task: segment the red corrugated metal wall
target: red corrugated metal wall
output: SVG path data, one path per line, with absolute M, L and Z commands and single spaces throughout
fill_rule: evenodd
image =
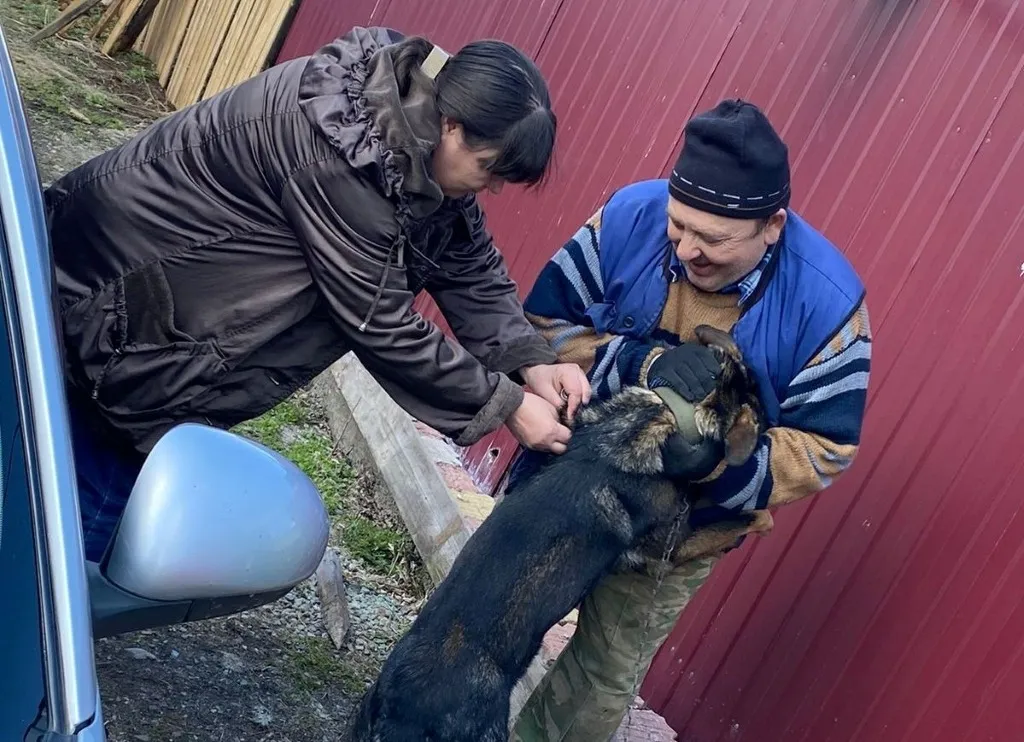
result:
M 1024 115 L 1024 15 L 1019 2 L 953 0 L 911 3 L 844 0 L 812 3 L 775 1 L 745 13 L 704 99 L 739 91 L 767 105 L 793 147 L 799 209 L 846 250 L 867 281 L 877 344 L 863 455 L 848 478 L 812 504 L 781 513 L 776 534 L 730 558 L 680 624 L 651 672 L 645 692 L 687 741 L 732 740 L 947 742 L 1024 739 L 1024 597 L 1021 438 L 1024 403 L 1022 196 L 1024 189 L 1021 125 Z
M 301 28 L 303 12 L 314 18 L 322 0 L 306 0 L 291 36 L 303 53 L 351 23 L 382 22 L 413 32 L 433 32 L 450 47 L 486 33 L 518 41 L 532 52 L 551 81 L 560 120 L 559 174 L 540 195 L 508 194 L 488 202 L 490 223 L 518 281 L 527 286 L 546 259 L 614 187 L 664 172 L 675 153 L 682 121 L 726 95 L 742 95 L 764 106 L 791 145 L 796 207 L 846 251 L 867 281 L 876 339 L 874 371 L 862 454 L 852 473 L 821 497 L 778 513 L 776 533 L 727 557 L 682 619 L 652 668 L 643 693 L 688 742 L 751 740 L 759 742 L 940 742 L 1024 740 L 1024 458 L 1021 454 L 1024 419 L 1024 207 L 1024 85 L 1024 11 L 1019 0 L 725 0 L 714 3 L 677 0 L 580 0 L 471 3 L 380 0 L 369 18 L 322 15 L 318 29 Z

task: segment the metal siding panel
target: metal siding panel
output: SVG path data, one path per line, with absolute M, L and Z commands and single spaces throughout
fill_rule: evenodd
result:
M 312 53 L 325 44 L 344 34 L 354 26 L 372 24 L 371 17 L 377 5 L 386 4 L 388 0 L 347 0 L 343 3 L 339 3 L 335 0 L 301 0 L 278 55 L 276 61 L 281 62 Z
M 845 249 L 867 278 L 876 334 L 876 367 L 862 455 L 850 476 L 822 499 L 779 514 L 780 529 L 771 538 L 728 558 L 693 607 L 702 617 L 678 626 L 649 674 L 645 692 L 686 740 L 904 740 L 1021 739 L 1021 720 L 998 700 L 1020 700 L 1020 634 L 1018 548 L 1019 496 L 1024 479 L 1011 453 L 1022 430 L 1017 418 L 997 411 L 1021 409 L 1021 324 L 1020 231 L 1019 84 L 1022 45 L 1020 4 L 953 3 L 851 10 L 836 41 L 849 55 L 824 110 L 793 110 L 790 130 L 809 130 L 810 144 L 796 146 L 796 205 Z M 741 90 L 759 102 L 771 91 Z M 1001 381 L 976 388 L 980 376 Z M 828 38 L 829 27 L 816 26 L 815 33 Z M 771 549 L 780 535 L 791 543 Z M 983 503 L 962 496 L 982 492 Z M 794 99 L 795 90 L 770 93 Z

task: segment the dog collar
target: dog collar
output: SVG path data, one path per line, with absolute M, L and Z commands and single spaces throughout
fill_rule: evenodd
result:
M 669 409 L 675 418 L 679 432 L 688 442 L 695 445 L 701 443 L 703 438 L 697 428 L 695 418 L 695 405 L 689 402 L 669 387 L 663 386 L 653 389 L 654 393 L 658 395 Z

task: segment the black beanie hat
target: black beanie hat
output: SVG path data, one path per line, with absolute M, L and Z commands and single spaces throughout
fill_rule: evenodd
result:
M 766 117 L 756 105 L 740 100 L 725 100 L 709 111 L 694 116 L 686 125 L 684 144 L 669 181 L 670 194 L 676 199 L 696 209 L 717 215 L 743 219 L 765 218 L 788 206 L 790 198 L 790 175 L 787 148 Z

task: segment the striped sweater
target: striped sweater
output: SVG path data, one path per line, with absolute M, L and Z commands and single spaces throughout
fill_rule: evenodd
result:
M 793 380 L 782 400 L 779 425 L 768 430 L 754 456 L 743 466 L 726 468 L 724 464 L 704 482 L 702 515 L 694 525 L 713 521 L 726 512 L 779 506 L 823 490 L 850 466 L 857 452 L 869 378 L 872 341 L 867 308 L 863 301 L 845 324 Z M 547 263 L 525 303 L 528 318 L 554 347 L 560 361 L 578 363 L 588 375 L 597 397 L 607 397 L 627 385 L 645 385 L 649 363 L 666 348 L 695 339 L 694 327 L 705 323 L 728 332 L 739 318 L 744 301 L 753 294 L 761 274 L 761 266 L 733 286 L 713 294 L 697 290 L 681 275 L 673 275 L 658 326 L 643 341 L 596 331 L 585 312 L 591 304 L 604 301 L 600 268 L 600 210 Z

